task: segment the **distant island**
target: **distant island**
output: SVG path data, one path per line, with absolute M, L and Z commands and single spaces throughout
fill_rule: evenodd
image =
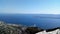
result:
M 1 21 L 0 22 L 0 34 L 60 34 L 60 27 L 55 28 L 51 29 L 44 30 L 44 29 L 37 27 L 29 26 L 29 27 L 19 24 L 12 24 Z

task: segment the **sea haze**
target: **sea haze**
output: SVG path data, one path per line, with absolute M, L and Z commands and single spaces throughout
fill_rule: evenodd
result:
M 56 14 L 55 15 L 53 14 L 0 14 L 0 21 L 3 21 L 9 23 L 21 24 L 29 26 L 31 26 L 35 24 L 36 26 L 44 29 L 48 29 L 58 27 L 60 27 L 60 15 Z

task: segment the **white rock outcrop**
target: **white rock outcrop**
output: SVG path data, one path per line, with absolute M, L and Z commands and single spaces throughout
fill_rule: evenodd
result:
M 37 33 L 35 34 L 47 34 L 46 31 L 42 31 Z
M 41 32 L 35 33 L 38 34 L 60 34 L 60 29 L 56 29 L 56 30 L 48 32 L 46 32 L 46 30 Z

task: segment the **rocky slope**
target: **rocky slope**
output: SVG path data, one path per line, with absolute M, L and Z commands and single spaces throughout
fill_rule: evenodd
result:
M 45 30 L 41 28 L 35 27 L 29 26 L 31 27 L 24 26 L 20 24 L 19 25 L 17 24 L 12 24 L 6 23 L 2 21 L 0 21 L 0 34 L 60 34 L 60 27 L 56 28 L 50 29 Z
M 38 32 L 43 31 L 43 29 L 39 29 L 38 27 L 29 27 L 21 25 L 15 24 L 9 24 L 8 22 L 8 24 L 2 21 L 0 21 L 0 34 L 34 34 Z

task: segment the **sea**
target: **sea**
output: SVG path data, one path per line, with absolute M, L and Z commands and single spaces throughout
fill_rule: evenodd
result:
M 28 26 L 34 26 L 34 24 L 37 28 L 38 27 L 45 29 L 48 29 L 53 28 L 60 27 L 60 14 L 0 14 L 0 21 L 3 21 L 7 23 L 20 24 Z

